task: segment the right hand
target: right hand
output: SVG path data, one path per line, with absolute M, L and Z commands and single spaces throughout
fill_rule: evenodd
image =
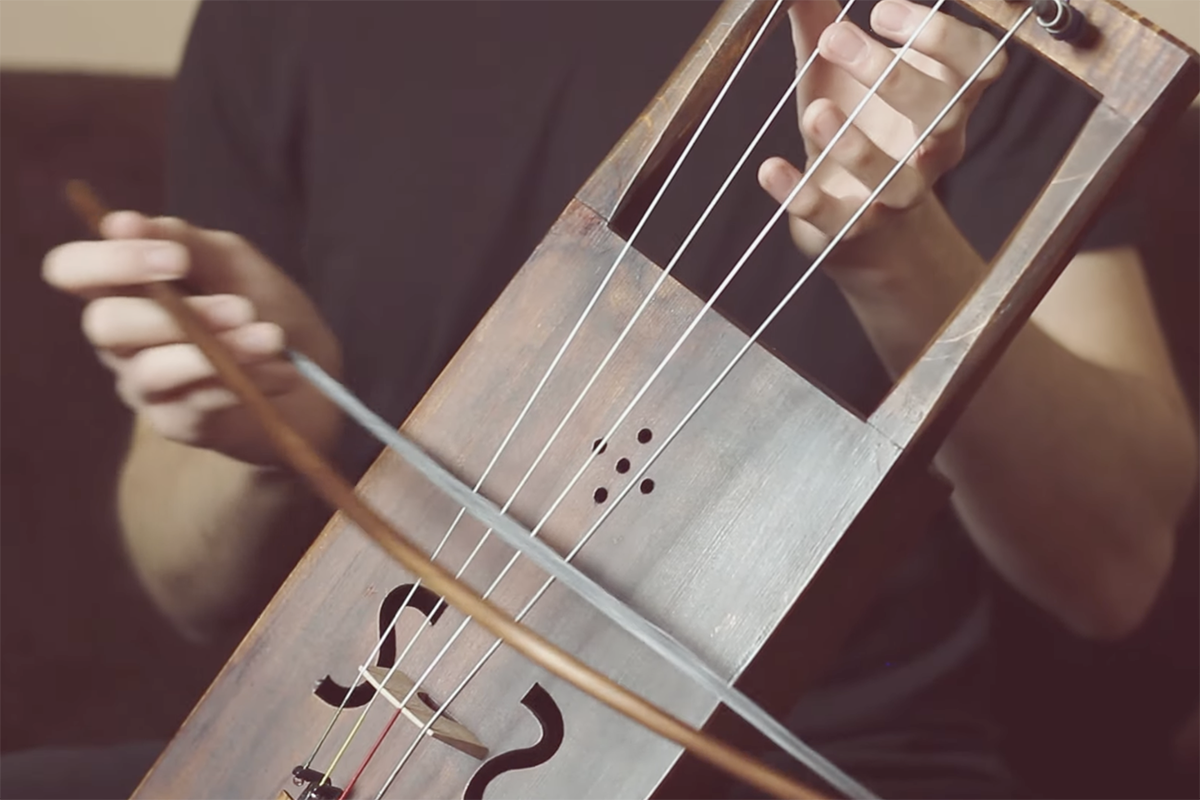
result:
M 334 376 L 341 374 L 340 344 L 303 291 L 253 247 L 235 234 L 201 229 L 175 218 L 150 218 L 128 211 L 107 214 L 100 227 L 104 240 L 71 242 L 53 249 L 43 261 L 43 277 L 51 286 L 88 300 L 82 316 L 82 329 L 103 363 L 115 373 L 117 391 L 123 401 L 161 436 L 184 444 L 214 450 L 247 463 L 274 467 L 281 463 L 263 429 L 224 385 L 197 346 L 186 342 L 181 331 L 161 305 L 141 295 L 137 287 L 154 281 L 184 279 L 195 294 L 187 300 L 295 429 L 317 448 L 328 453 L 340 433 L 341 413 L 297 372 L 283 354 L 287 346 L 306 354 Z
M 896 44 L 895 49 L 878 42 L 848 20 L 834 23 L 840 6 L 832 1 L 795 0 L 788 9 L 798 66 L 805 63 L 814 51 L 821 53 L 797 90 L 800 127 L 810 164 L 827 148 L 830 152 L 814 176 L 788 205 L 794 243 L 810 258 L 816 258 L 936 119 L 998 42 L 991 33 L 910 0 L 884 0 L 872 9 L 871 28 Z M 965 153 L 967 121 L 983 94 L 1004 70 L 1006 58 L 1002 50 L 972 83 L 869 206 L 827 263 L 835 280 L 848 264 L 885 266 L 895 261 L 895 254 L 931 238 L 933 225 L 948 236 L 948 215 L 930 210 L 939 203 L 932 188 L 942 175 L 957 165 Z M 802 177 L 801 171 L 780 157 L 766 160 L 759 171 L 760 183 L 777 202 L 787 199 Z M 913 44 L 835 144 L 834 137 L 880 77 L 886 73 L 903 44 L 916 34 Z

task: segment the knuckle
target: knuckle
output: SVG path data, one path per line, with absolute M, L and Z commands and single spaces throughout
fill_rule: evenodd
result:
M 878 92 L 891 107 L 904 109 L 919 107 L 923 99 L 923 93 L 926 88 L 916 68 L 902 63 L 885 76 L 879 88 Z
M 823 191 L 810 185 L 805 187 L 794 199 L 789 209 L 794 216 L 814 224 L 816 220 L 820 218 L 827 205 L 827 199 Z
M 191 229 L 190 224 L 185 220 L 179 217 L 173 216 L 163 216 L 155 218 L 155 222 L 162 232 L 171 235 L 182 235 Z
M 952 43 L 952 20 L 941 13 L 935 13 L 920 36 L 920 49 L 934 57 L 938 54 L 944 52 L 948 45 Z
M 944 138 L 951 132 L 956 131 L 964 127 L 968 118 L 968 108 L 962 99 L 949 107 L 945 115 L 940 121 L 934 134 L 935 137 Z
M 919 172 L 924 176 L 931 176 L 938 177 L 954 167 L 961 159 L 965 151 L 965 136 L 961 128 L 952 132 L 936 136 L 930 138 L 918 153 L 915 164 Z
M 917 169 L 906 169 L 902 174 L 902 179 L 897 181 L 897 202 L 900 209 L 914 208 L 926 195 L 928 185 L 924 177 Z
M 240 235 L 230 231 L 212 231 L 207 234 L 217 246 L 225 249 L 234 250 L 240 250 L 247 248 L 247 241 Z
M 218 324 L 229 324 L 229 320 L 238 320 L 238 326 L 249 324 L 257 320 L 257 310 L 253 302 L 248 298 L 242 295 L 232 294 L 221 294 L 199 298 L 195 301 L 204 313 L 217 315 Z
M 888 97 L 897 98 L 903 97 L 907 91 L 906 82 L 904 78 L 906 72 L 902 64 L 898 64 L 893 68 L 884 74 L 883 79 L 879 86 L 879 93 Z
M 1008 54 L 1002 49 L 996 53 L 980 75 L 979 82 L 985 85 L 993 83 L 1001 77 L 1008 65 Z M 988 44 L 982 51 L 984 59 L 994 49 L 997 40 L 984 32 L 983 36 Z
M 204 370 L 195 346 L 173 344 L 143 349 L 129 358 L 126 373 L 130 382 L 141 393 L 147 395 L 170 392 L 204 377 Z
M 837 151 L 838 160 L 845 166 L 852 168 L 865 167 L 871 160 L 873 147 L 869 139 L 862 132 L 848 131 L 839 144 Z
M 999 41 L 997 37 L 990 32 L 980 27 L 972 26 L 968 29 L 972 31 L 975 38 L 974 45 L 977 51 L 982 56 L 990 52 L 995 48 Z
M 168 439 L 189 444 L 197 441 L 199 433 L 199 422 L 195 413 L 182 402 L 148 404 L 142 411 L 147 421 L 159 434 Z

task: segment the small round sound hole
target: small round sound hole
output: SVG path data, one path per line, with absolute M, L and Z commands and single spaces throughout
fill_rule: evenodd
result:
M 601 504 L 607 500 L 608 495 L 607 488 L 601 487 L 596 489 L 593 496 L 594 500 L 597 504 Z
M 646 427 L 638 431 L 637 437 L 638 441 L 643 444 L 649 443 L 653 436 L 652 431 Z
M 626 473 L 630 470 L 631 464 L 627 458 L 620 458 L 616 465 L 616 471 L 622 474 Z
M 639 488 L 642 494 L 649 494 L 655 489 L 655 482 L 651 479 L 647 478 L 640 483 Z

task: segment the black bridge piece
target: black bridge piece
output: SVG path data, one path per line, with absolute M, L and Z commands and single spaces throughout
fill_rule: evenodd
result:
M 308 783 L 298 800 L 336 800 L 342 795 L 343 790 L 326 781 L 326 775 L 316 770 L 302 766 L 298 766 L 293 769 L 292 774 L 297 781 Z

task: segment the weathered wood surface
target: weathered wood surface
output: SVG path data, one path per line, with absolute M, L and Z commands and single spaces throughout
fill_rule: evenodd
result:
M 1095 44 L 1082 49 L 1056 39 L 1031 21 L 1016 33 L 1017 40 L 1037 51 L 1050 63 L 1088 87 L 1107 104 L 1131 122 L 1141 120 L 1157 104 L 1164 104 L 1171 115 L 1184 107 L 1179 104 L 1179 95 L 1195 97 L 1197 74 L 1196 52 L 1145 18 L 1114 0 L 1072 0 L 1071 5 L 1084 15 L 1100 34 Z M 959 0 L 963 5 L 1004 29 L 1010 28 L 1027 5 L 1007 0 Z
M 651 494 L 632 493 L 579 555 L 578 565 L 733 679 L 743 670 L 900 455 L 891 443 L 763 350 L 754 349 L 647 474 L 656 482 Z M 345 684 L 371 647 L 378 597 L 411 580 L 339 517 L 304 560 L 140 791 L 146 797 L 220 797 L 273 795 L 311 748 L 330 713 L 310 689 L 327 672 Z M 569 211 L 405 425 L 405 431 L 471 484 L 479 476 L 622 243 L 584 206 Z M 496 754 L 536 740 L 520 700 L 536 682 L 546 687 L 565 717 L 566 738 L 555 757 L 537 769 L 507 774 L 493 783 L 491 797 L 646 796 L 655 788 L 679 751 L 502 648 L 452 706 L 452 714 Z M 546 540 L 565 553 L 603 509 L 594 490 L 617 491 L 743 343 L 746 335 L 716 315 L 707 315 L 685 346 L 543 532 Z M 532 527 L 702 305 L 690 292 L 668 281 L 646 313 L 645 322 L 613 361 L 512 507 L 512 513 Z M 699 724 L 713 711 L 714 701 L 557 586 L 527 619 L 536 630 L 686 720 Z M 578 336 L 575 358 L 562 366 L 482 487 L 485 496 L 504 502 L 659 271 L 634 255 Z M 359 487 L 370 503 L 399 528 L 431 551 L 458 511 L 407 467 L 385 456 Z M 435 741 L 400 775 L 395 796 L 459 795 L 480 763 Z M 425 686 L 435 701 L 445 698 L 492 640 L 472 627 Z M 542 572 L 521 561 L 492 598 L 514 614 L 543 581 Z M 463 577 L 482 591 L 508 559 L 508 548 L 489 540 Z M 450 610 L 419 641 L 410 658 L 410 678 L 429 662 L 458 621 Z M 375 786 L 416 731 L 401 727 L 367 771 L 363 784 Z M 482 531 L 464 521 L 439 560 L 461 566 Z M 361 756 L 392 711 L 380 702 L 340 771 Z M 272 732 L 269 737 L 221 736 L 256 729 Z M 337 745 L 330 745 L 314 765 L 323 771 Z M 615 467 L 621 457 L 633 464 L 624 476 Z M 343 736 L 352 718 L 347 713 L 336 729 Z M 648 445 L 637 441 L 641 429 L 653 432 Z
M 904 510 L 915 520 L 928 516 L 944 494 L 918 476 L 946 426 L 1050 282 L 1082 221 L 1089 217 L 1137 140 L 1183 102 L 1195 80 L 1195 61 L 1149 25 L 1100 0 L 1076 0 L 1101 29 L 1101 46 L 1078 53 L 1032 26 L 1020 36 L 1102 95 L 1103 111 L 1060 179 L 998 261 L 991 283 L 965 303 L 960 315 L 866 423 L 756 347 L 647 476 L 656 481 L 650 494 L 632 493 L 578 557 L 579 566 L 703 655 L 729 677 L 769 685 L 770 657 L 747 669 L 758 652 L 774 656 L 796 631 L 779 622 L 822 616 L 796 599 L 826 560 L 842 574 L 865 576 L 861 603 L 887 566 L 865 523 Z M 600 168 L 406 424 L 405 430 L 471 484 L 478 477 L 621 244 L 605 225 L 689 131 L 702 100 L 713 96 L 767 4 L 727 4 L 677 73 Z M 312 694 L 313 683 L 327 674 L 347 684 L 375 641 L 381 598 L 410 579 L 337 515 L 276 597 L 139 791 L 142 797 L 275 797 L 310 751 L 332 711 Z M 677 762 L 679 751 L 502 648 L 449 711 L 494 754 L 533 744 L 540 728 L 520 702 L 539 683 L 563 712 L 563 746 L 538 768 L 502 774 L 487 789 L 487 797 L 648 796 Z M 637 409 L 544 532 L 563 553 L 604 507 L 595 490 L 614 496 L 621 485 L 616 462 L 628 457 L 635 471 L 648 451 L 635 435 L 643 428 L 664 435 L 744 339 L 743 333 L 711 314 Z M 518 498 L 512 513 L 534 524 L 701 303 L 670 281 Z M 693 724 L 709 718 L 715 703 L 556 586 L 527 618 L 533 628 Z M 502 504 L 659 271 L 633 253 L 585 327 L 569 359 L 483 486 L 484 494 Z M 371 504 L 431 551 L 458 511 L 406 467 L 385 454 L 359 485 Z M 461 796 L 481 762 L 443 743 L 426 740 L 390 792 L 392 796 Z M 422 684 L 436 703 L 444 698 L 491 639 L 469 626 L 446 664 Z M 400 722 L 362 778 L 355 796 L 374 792 L 417 729 Z M 392 713 L 380 700 L 334 775 L 342 786 Z M 514 613 L 543 580 L 539 571 L 520 561 L 493 598 Z M 463 577 L 482 591 L 509 557 L 505 547 L 489 540 Z M 447 611 L 419 642 L 405 662 L 425 666 L 459 621 Z M 482 531 L 465 521 L 440 560 L 459 566 Z M 312 767 L 323 771 L 357 714 L 345 713 Z M 1000 0 L 964 0 L 973 8 L 1002 22 L 1016 10 Z M 811 639 L 832 649 L 852 613 Z M 836 598 L 845 581 L 814 581 L 813 593 Z M 418 625 L 419 613 L 405 612 L 400 648 Z

